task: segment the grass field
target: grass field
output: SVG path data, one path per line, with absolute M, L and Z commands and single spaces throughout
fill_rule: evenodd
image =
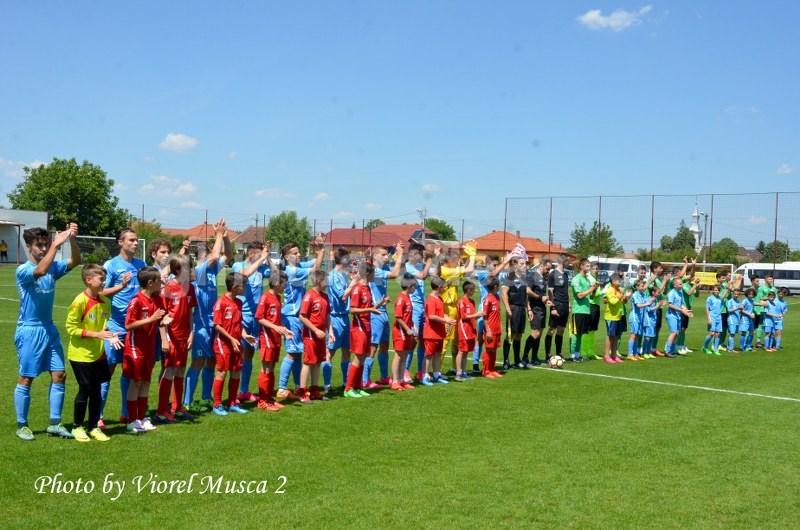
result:
M 114 425 L 111 443 L 83 443 L 47 438 L 42 432 L 47 422 L 47 374 L 34 382 L 30 421 L 38 440 L 26 444 L 16 439 L 12 397 L 17 371 L 13 335 L 18 307 L 11 266 L 0 270 L 0 396 L 5 396 L 0 448 L 3 455 L 0 522 L 1 527 L 88 526 L 184 528 L 188 526 L 309 528 L 396 527 L 797 527 L 800 515 L 797 441 L 800 437 L 800 397 L 795 316 L 789 312 L 784 352 L 689 356 L 610 366 L 596 360 L 560 371 L 544 369 L 510 372 L 503 380 L 476 380 L 396 394 L 386 391 L 362 400 L 336 399 L 306 407 L 293 405 L 276 414 L 254 413 L 220 418 L 206 414 L 191 424 L 168 426 L 142 436 L 125 435 Z M 135 476 L 152 474 L 163 480 L 189 479 L 193 472 L 233 480 L 268 480 L 269 493 L 201 493 L 205 485 L 197 477 L 189 493 L 157 494 L 136 491 Z M 68 480 L 94 481 L 95 491 L 87 494 L 35 493 L 36 477 L 58 473 Z M 82 287 L 75 271 L 58 283 L 55 320 L 62 325 L 67 304 Z M 101 490 L 108 473 L 127 484 L 117 501 Z M 697 352 L 705 330 L 702 317 L 694 320 L 687 343 Z M 115 382 L 107 411 L 108 418 L 118 417 L 119 391 Z M 70 422 L 75 387 L 68 379 L 64 421 Z M 600 374 L 676 384 L 671 386 L 587 375 Z M 763 395 L 715 392 L 684 386 L 691 385 Z

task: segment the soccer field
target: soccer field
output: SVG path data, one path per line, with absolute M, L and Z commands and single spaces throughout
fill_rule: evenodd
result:
M 423 527 L 795 527 L 800 519 L 797 440 L 800 436 L 800 401 L 795 314 L 788 312 L 784 351 L 723 354 L 720 358 L 694 353 L 682 358 L 610 365 L 595 361 L 560 369 L 513 370 L 501 380 L 480 379 L 399 393 L 384 390 L 369 398 L 290 406 L 275 415 L 256 411 L 220 418 L 207 413 L 193 422 L 166 426 L 142 436 L 127 435 L 113 423 L 110 443 L 80 443 L 47 437 L 47 374 L 34 382 L 30 418 L 37 440 L 28 444 L 16 439 L 12 398 L 17 371 L 13 337 L 18 306 L 12 266 L 0 269 L 0 395 L 5 403 L 0 448 L 4 461 L 0 483 L 1 527 L 85 526 L 186 528 L 191 526 L 308 528 Z M 54 317 L 62 330 L 67 305 L 82 288 L 77 270 L 58 283 Z M 58 473 L 63 480 L 95 484 L 90 493 L 36 492 L 36 478 Z M 204 477 L 234 481 L 267 481 L 267 492 L 225 493 L 225 481 L 209 486 Z M 686 344 L 699 352 L 705 327 L 702 315 L 694 319 Z M 119 416 L 119 387 L 116 378 L 105 416 L 112 419 Z M 68 375 L 64 422 L 70 424 L 75 387 Z M 173 493 L 153 493 L 150 488 L 168 488 L 169 483 L 147 482 L 152 473 L 160 481 L 176 481 Z M 125 489 L 103 492 L 104 480 L 111 474 Z M 336 361 L 333 382 L 341 380 Z M 137 490 L 137 475 L 145 489 Z

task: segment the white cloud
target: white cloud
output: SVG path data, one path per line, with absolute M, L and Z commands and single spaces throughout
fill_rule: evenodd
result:
M 341 218 L 353 218 L 354 216 L 353 212 L 347 211 L 337 211 L 332 217 L 336 219 Z
M 795 172 L 795 167 L 794 167 L 787 163 L 782 163 L 777 169 L 777 173 L 781 175 L 789 175 Z
M 191 181 L 183 181 L 162 175 L 156 175 L 150 177 L 151 182 L 148 182 L 141 186 L 138 191 L 141 193 L 151 193 L 155 191 L 166 196 L 173 197 L 181 197 L 195 193 L 198 189 Z
M 233 159 L 237 158 L 238 154 L 238 152 L 236 151 L 230 151 L 227 156 L 228 156 L 229 159 Z
M 368 202 L 364 204 L 364 209 L 369 210 L 378 210 L 382 208 L 381 204 L 370 202 Z
M 324 192 L 318 192 L 318 193 L 314 195 L 313 199 L 315 202 L 327 200 L 329 198 L 329 194 L 328 193 L 323 191 Z
M 146 183 L 139 188 L 139 192 L 142 193 L 149 193 L 154 191 L 155 189 L 155 185 L 151 183 Z
M 579 23 L 588 28 L 594 30 L 610 30 L 618 32 L 640 23 L 645 15 L 652 10 L 652 5 L 645 5 L 637 11 L 627 11 L 620 9 L 615 10 L 608 15 L 604 15 L 600 9 L 596 9 L 590 10 L 575 18 Z
M 201 209 L 205 207 L 203 204 L 193 201 L 185 201 L 180 204 L 181 209 L 182 208 L 197 209 Z
M 294 193 L 282 190 L 279 188 L 267 188 L 263 189 L 260 189 L 255 192 L 256 196 L 265 198 L 276 199 L 283 199 L 292 198 L 296 195 Z
M 188 135 L 181 133 L 168 133 L 164 139 L 160 142 L 159 147 L 162 149 L 177 152 L 181 152 L 191 150 L 197 145 L 198 141 L 197 139 Z
M 175 195 L 183 195 L 193 193 L 197 190 L 193 183 L 189 182 L 183 182 L 178 185 L 175 189 Z
M 5 177 L 15 179 L 21 179 L 24 175 L 24 167 L 36 168 L 46 164 L 38 159 L 30 162 L 18 161 L 11 160 L 0 157 L 0 172 Z
M 115 182 L 114 185 L 113 190 L 115 193 L 119 193 L 123 192 L 128 191 L 129 187 L 125 184 L 121 182 Z
M 768 221 L 767 217 L 763 216 L 759 216 L 753 215 L 754 216 L 750 216 L 747 220 L 747 224 L 753 225 L 757 225 L 766 224 Z
M 436 184 L 428 183 L 429 184 L 424 184 L 421 189 L 424 193 L 435 193 L 440 191 L 440 187 Z

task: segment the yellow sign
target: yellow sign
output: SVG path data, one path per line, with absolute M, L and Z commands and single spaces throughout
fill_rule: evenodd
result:
M 716 272 L 700 272 L 698 271 L 694 273 L 695 278 L 700 278 L 700 284 L 704 286 L 713 286 L 717 284 Z

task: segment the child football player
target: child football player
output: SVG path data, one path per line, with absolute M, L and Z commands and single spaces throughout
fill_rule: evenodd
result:
M 72 438 L 72 434 L 61 424 L 65 387 L 65 369 L 63 349 L 58 331 L 52 319 L 56 282 L 81 262 L 80 251 L 76 241 L 77 225 L 71 222 L 65 231 L 57 233 L 51 242 L 49 232 L 44 228 L 27 228 L 23 234 L 29 258 L 16 269 L 16 285 L 20 300 L 19 314 L 14 339 L 19 362 L 19 376 L 14 393 L 14 401 L 17 423 L 16 435 L 23 441 L 31 441 L 35 438 L 28 424 L 31 385 L 34 379 L 44 371 L 50 371 L 51 381 L 49 394 L 50 420 L 46 433 L 64 438 Z M 65 261 L 54 260 L 57 252 L 66 241 L 70 242 L 71 258 Z
M 343 382 L 346 381 L 350 359 L 350 330 L 348 306 L 350 292 L 355 285 L 356 279 L 350 268 L 350 252 L 345 248 L 341 247 L 331 252 L 330 258 L 334 263 L 334 269 L 328 274 L 327 291 L 330 307 L 330 317 L 333 334 L 328 337 L 327 344 L 326 358 L 322 365 L 323 380 L 326 394 L 330 392 L 332 387 L 332 360 L 337 350 L 342 349 L 340 364 Z
M 411 299 L 413 310 L 413 321 L 415 330 L 417 361 L 417 379 L 421 381 L 424 364 L 424 346 L 421 339 L 424 326 L 425 280 L 429 274 L 434 256 L 437 260 L 441 250 L 441 246 L 434 246 L 433 255 L 426 255 L 424 245 L 414 243 L 410 246 L 405 267 L 406 274 L 410 275 L 416 279 L 417 287 L 411 295 Z M 404 381 L 408 383 L 412 381 L 410 370 L 413 352 L 408 353 L 404 375 Z
M 741 298 L 741 291 L 737 288 L 733 292 L 733 297 L 726 302 L 728 327 L 728 351 L 735 352 L 735 338 L 740 326 L 740 318 L 742 305 Z
M 278 411 L 283 408 L 282 404 L 276 402 L 274 398 L 275 384 L 275 365 L 278 360 L 281 348 L 282 337 L 292 338 L 292 332 L 281 324 L 281 306 L 280 293 L 285 288 L 286 276 L 284 272 L 276 272 L 270 275 L 268 290 L 263 294 L 256 311 L 255 317 L 261 327 L 258 343 L 260 348 L 261 358 L 261 368 L 258 379 L 259 395 L 258 408 L 270 412 Z
M 427 298 L 425 307 L 426 317 L 423 339 L 425 344 L 426 361 L 422 384 L 426 386 L 431 386 L 435 383 L 446 384 L 450 382 L 441 374 L 443 350 L 448 328 L 454 326 L 456 321 L 446 314 L 442 296 L 447 284 L 442 278 L 435 276 L 431 278 L 432 293 Z M 430 376 L 431 371 L 434 377 Z
M 604 308 L 604 319 L 606 323 L 607 332 L 607 336 L 605 344 L 604 362 L 611 364 L 623 362 L 622 358 L 617 354 L 619 339 L 622 333 L 620 323 L 623 318 L 624 295 L 620 288 L 620 277 L 615 274 L 611 276 L 608 285 L 604 292 L 603 299 L 605 303 Z
M 469 379 L 470 377 L 467 371 L 467 360 L 470 352 L 474 351 L 477 333 L 476 326 L 477 319 L 483 316 L 483 312 L 476 310 L 475 304 L 472 299 L 475 289 L 475 284 L 469 280 L 465 280 L 462 287 L 463 295 L 459 301 L 459 314 L 457 327 L 458 345 L 458 352 L 456 361 L 456 373 L 455 380 L 460 382 Z
M 466 244 L 463 249 L 468 258 L 467 266 L 459 266 L 460 252 L 456 249 L 449 249 L 443 254 L 444 261 L 438 268 L 437 275 L 447 284 L 441 294 L 441 298 L 447 318 L 455 322 L 458 316 L 458 288 L 465 276 L 473 273 L 476 259 L 476 247 L 472 244 Z M 452 353 L 454 365 L 457 353 L 457 343 L 455 333 L 455 326 L 447 327 L 443 346 L 445 354 Z
M 68 357 L 79 388 L 74 403 L 74 424 L 71 435 L 79 442 L 87 442 L 93 439 L 100 441 L 107 441 L 111 439 L 97 427 L 102 402 L 101 393 L 101 384 L 110 378 L 108 364 L 104 357 L 104 347 L 103 340 L 113 341 L 116 337 L 115 333 L 105 329 L 110 313 L 110 302 L 101 294 L 105 280 L 105 271 L 100 265 L 90 264 L 83 267 L 82 276 L 86 289 L 75 297 L 68 310 L 65 327 L 69 336 Z M 87 428 L 83 426 L 88 405 L 89 414 Z M 116 346 L 121 349 L 122 345 L 117 338 Z
M 740 350 L 743 352 L 748 351 L 752 351 L 755 318 L 754 305 L 753 301 L 755 294 L 755 290 L 751 288 L 746 290 L 745 297 L 741 302 L 741 306 L 739 322 L 740 342 Z
M 649 352 L 649 345 L 639 344 L 639 340 L 644 341 L 644 331 L 648 320 L 647 313 L 649 307 L 653 304 L 654 300 L 648 293 L 647 282 L 640 273 L 640 278 L 635 285 L 636 290 L 631 297 L 632 308 L 628 318 L 628 322 L 630 330 L 628 346 L 628 359 L 636 361 L 652 358 Z
M 402 291 L 398 296 L 394 309 L 394 323 L 392 335 L 395 354 L 392 363 L 392 375 L 391 390 L 400 391 L 415 389 L 412 385 L 405 380 L 406 357 L 411 355 L 416 345 L 416 333 L 414 327 L 413 303 L 411 297 L 418 288 L 417 278 L 407 273 L 400 283 Z
M 348 368 L 348 373 L 345 388 L 344 396 L 348 398 L 357 398 L 369 396 L 363 389 L 363 374 L 365 358 L 370 354 L 371 327 L 370 316 L 379 312 L 378 308 L 373 303 L 369 283 L 374 275 L 374 267 L 367 263 L 362 263 L 359 267 L 357 275 L 357 281 L 350 294 L 350 311 L 352 318 L 350 329 L 350 340 L 351 362 Z M 381 300 L 381 304 L 386 302 Z
M 489 378 L 498 378 L 503 375 L 496 371 L 496 358 L 501 336 L 501 323 L 500 302 L 497 296 L 497 291 L 499 287 L 499 282 L 497 278 L 491 277 L 486 285 L 487 291 L 487 295 L 482 306 L 485 324 L 484 331 L 484 341 L 485 351 L 483 355 L 483 376 Z
M 672 288 L 669 292 L 667 298 L 667 304 L 668 308 L 667 317 L 667 321 L 669 329 L 669 334 L 666 343 L 664 352 L 667 357 L 674 357 L 678 354 L 685 355 L 678 352 L 676 344 L 681 328 L 682 317 L 685 316 L 689 318 L 692 316 L 692 311 L 686 308 L 684 301 L 683 286 L 682 281 L 679 277 L 675 277 L 672 281 Z
M 313 400 L 328 400 L 320 391 L 319 380 L 321 364 L 326 359 L 326 336 L 331 335 L 335 341 L 334 331 L 330 328 L 330 307 L 327 294 L 327 274 L 321 270 L 315 270 L 312 275 L 312 287 L 303 298 L 300 311 L 298 316 L 303 326 L 303 362 L 300 386 L 298 392 L 301 403 L 309 403 Z
M 711 292 L 706 301 L 706 311 L 708 330 L 708 334 L 705 339 L 703 347 L 703 352 L 710 355 L 719 355 L 720 334 L 722 330 L 722 310 L 723 302 L 720 296 L 720 289 L 719 285 L 714 285 Z

